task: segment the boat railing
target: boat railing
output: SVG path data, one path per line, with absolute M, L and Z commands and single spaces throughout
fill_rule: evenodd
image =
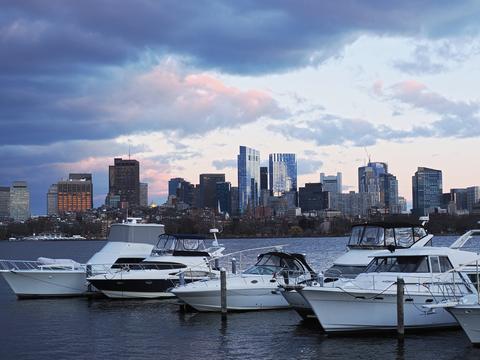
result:
M 19 260 L 0 260 L 0 271 L 33 271 L 33 270 L 37 271 L 70 270 L 79 270 L 79 264 L 71 263 L 45 263 L 37 261 Z M 80 265 L 80 268 L 83 268 L 83 265 Z

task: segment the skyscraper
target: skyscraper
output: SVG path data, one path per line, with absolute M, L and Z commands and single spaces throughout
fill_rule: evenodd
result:
M 140 183 L 140 206 L 145 207 L 149 206 L 148 205 L 148 183 Z
M 342 191 L 342 173 L 337 171 L 337 175 L 325 175 L 325 173 L 320 173 L 320 182 L 323 186 L 323 190 L 332 193 L 341 193 Z
M 57 215 L 58 213 L 58 184 L 52 184 L 49 188 L 48 192 L 47 193 L 47 215 L 51 216 L 53 215 Z
M 107 198 L 108 205 L 112 206 L 113 202 L 112 199 L 118 200 L 118 206 L 123 207 L 129 206 L 130 207 L 138 206 L 140 203 L 139 161 L 131 159 L 126 160 L 119 158 L 114 158 L 114 166 L 109 166 L 109 194 Z
M 254 208 L 258 205 L 260 180 L 260 154 L 257 150 L 243 146 L 240 146 L 237 158 L 238 184 L 238 192 L 239 196 L 238 205 L 239 212 L 242 214 L 249 208 Z
M 223 213 L 225 214 L 226 213 L 231 214 L 231 183 L 229 182 L 217 182 L 216 185 L 216 196 L 218 203 L 218 210 Z
M 295 154 L 281 153 L 269 154 L 269 183 L 270 191 L 273 196 L 280 196 L 291 191 L 297 191 L 297 163 Z
M 4 186 L 0 187 L 0 218 L 9 218 L 10 216 L 10 187 L 2 187 Z
M 380 174 L 379 178 L 380 182 L 380 203 L 384 205 L 385 209 L 388 209 L 389 213 L 394 214 L 401 213 L 398 202 L 398 182 L 395 176 L 389 173 L 384 174 Z
M 199 204 L 201 208 L 206 207 L 214 209 L 218 209 L 218 202 L 216 190 L 216 184 L 225 182 L 225 174 L 200 174 L 199 179 Z
M 268 190 L 268 167 L 260 167 L 260 190 Z
M 69 179 L 60 181 L 57 184 L 57 199 L 58 213 L 73 212 L 83 212 L 92 208 L 93 191 L 92 176 L 91 174 L 69 174 Z
M 412 179 L 412 183 L 413 207 L 412 212 L 417 215 L 426 215 L 434 211 L 434 209 L 441 206 L 443 189 L 442 188 L 442 171 L 419 166 Z
M 323 187 L 321 183 L 306 183 L 304 187 L 299 187 L 299 205 L 302 211 L 303 212 L 327 209 L 329 205 L 328 204 L 328 192 L 323 191 Z
M 388 173 L 388 164 L 381 162 L 369 162 L 366 166 L 358 167 L 358 176 L 359 192 L 370 192 L 368 193 L 380 192 L 380 183 L 379 178 L 380 174 L 384 174 Z
M 171 178 L 168 182 L 168 195 L 169 197 L 173 195 L 173 196 L 177 196 L 177 189 L 179 188 L 179 184 L 185 181 L 183 178 L 177 177 L 175 178 Z
M 26 181 L 15 181 L 12 186 L 10 190 L 10 217 L 15 221 L 24 221 L 30 218 L 30 195 L 27 183 Z

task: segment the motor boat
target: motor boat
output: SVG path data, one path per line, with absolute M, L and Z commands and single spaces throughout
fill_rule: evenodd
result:
M 117 224 L 112 224 L 107 241 L 101 250 L 92 256 L 85 265 L 70 259 L 52 259 L 44 257 L 39 258 L 35 261 L 11 260 L 0 260 L 0 273 L 4 278 L 18 298 L 51 297 L 84 296 L 90 289 L 85 277 L 96 273 L 103 272 L 112 267 L 118 268 L 121 264 L 140 262 L 150 254 L 159 236 L 164 233 L 164 226 L 159 224 L 146 224 L 140 223 L 138 218 L 128 218 L 126 222 Z
M 131 264 L 123 264 L 119 266 L 113 266 L 105 272 L 88 277 L 88 282 L 110 298 L 166 298 L 175 296 L 169 290 L 179 283 L 181 279 L 187 283 L 211 277 L 219 272 L 212 263 L 212 260 L 221 256 L 224 249 L 218 242 L 214 231 L 214 240 L 211 247 L 207 248 L 205 244 L 205 237 L 194 235 L 164 234 L 160 236 L 157 244 L 152 251 L 150 255 L 140 262 Z
M 278 289 L 278 283 L 287 284 L 295 279 L 299 281 L 312 278 L 314 272 L 307 263 L 304 255 L 279 251 L 270 251 L 259 255 L 256 264 L 239 274 L 229 274 L 226 278 L 226 294 L 227 310 L 243 311 L 248 310 L 260 310 L 289 308 L 290 306 Z M 199 281 L 174 288 L 172 292 L 181 300 L 198 311 L 221 311 L 221 305 L 220 293 L 221 289 L 221 280 L 217 277 L 204 281 Z
M 354 278 L 359 274 L 363 272 L 371 261 L 371 256 L 381 250 L 391 250 L 411 248 L 418 248 L 430 245 L 433 235 L 427 234 L 423 225 L 410 223 L 398 222 L 370 222 L 352 226 L 351 234 L 347 246 L 347 251 L 333 262 L 333 265 L 317 277 L 313 277 L 312 279 L 286 285 L 281 285 L 281 292 L 287 301 L 297 312 L 304 320 L 311 320 L 316 318 L 315 314 L 306 300 L 297 292 L 298 288 L 302 288 L 307 285 L 314 286 L 318 286 L 323 283 L 328 283 L 336 280 L 340 278 L 345 279 Z
M 404 321 L 406 329 L 438 328 L 458 326 L 454 317 L 444 309 L 426 310 L 421 306 L 454 300 L 466 295 L 476 293 L 475 287 L 468 276 L 462 272 L 453 271 L 454 267 L 463 271 L 463 266 L 478 256 L 471 252 L 443 247 L 425 247 L 395 250 L 391 252 L 384 250 L 375 255 L 365 270 L 354 279 L 341 279 L 318 286 L 306 286 L 298 291 L 311 306 L 322 327 L 327 333 L 394 330 L 397 324 L 397 292 L 396 285 L 398 277 L 405 280 Z

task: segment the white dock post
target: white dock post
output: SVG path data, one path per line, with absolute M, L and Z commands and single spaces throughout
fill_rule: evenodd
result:
M 405 332 L 404 325 L 404 287 L 405 283 L 403 278 L 398 277 L 397 280 L 397 332 L 398 340 L 403 341 L 404 339 Z
M 221 299 L 221 310 L 222 320 L 226 320 L 227 314 L 227 298 L 226 277 L 226 272 L 225 268 L 221 268 L 220 273 L 220 283 L 221 289 L 220 293 Z
M 232 264 L 232 274 L 237 274 L 237 263 L 236 258 L 232 258 L 231 262 Z

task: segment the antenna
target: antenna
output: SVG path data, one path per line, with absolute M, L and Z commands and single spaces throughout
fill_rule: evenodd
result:
M 366 147 L 364 147 L 364 150 L 366 154 L 368 159 L 368 163 L 372 162 L 371 161 L 371 157 Z

